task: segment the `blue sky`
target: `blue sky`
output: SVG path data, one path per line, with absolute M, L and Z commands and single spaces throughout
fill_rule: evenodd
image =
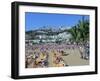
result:
M 57 14 L 43 13 L 39 13 L 29 12 L 25 12 L 25 27 L 26 31 L 38 29 L 44 26 L 48 26 L 57 28 L 61 26 L 71 27 L 78 23 L 79 20 L 81 20 L 83 15 L 79 15 L 67 14 Z M 83 16 L 86 17 L 84 18 L 89 20 L 89 16 L 87 15 Z

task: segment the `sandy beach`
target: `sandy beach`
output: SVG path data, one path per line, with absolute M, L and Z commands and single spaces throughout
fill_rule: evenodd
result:
M 39 62 L 38 67 L 41 67 L 41 64 L 40 63 L 44 61 L 47 61 L 47 66 L 45 67 L 56 67 L 63 66 L 60 62 L 59 60 L 59 63 L 55 63 L 54 60 L 56 57 L 60 57 L 61 58 L 64 65 L 64 66 L 68 67 L 66 66 L 70 67 L 68 66 L 78 66 L 89 65 L 89 58 L 88 60 L 84 59 L 81 58 L 81 55 L 78 49 L 78 48 L 75 47 L 74 49 L 70 48 L 71 49 L 65 47 L 67 46 L 63 45 L 62 47 L 64 48 L 61 48 L 61 45 L 59 46 L 60 45 L 56 46 L 51 46 L 53 45 L 49 46 L 51 45 L 47 46 L 41 46 L 43 47 L 39 46 L 39 47 L 37 45 L 37 48 L 32 50 L 31 49 L 31 53 L 30 56 L 34 57 L 32 56 L 34 56 L 34 51 L 38 53 L 40 53 L 40 57 L 39 55 L 37 60 L 36 58 L 35 60 L 30 57 L 30 63 L 30 65 L 29 63 L 27 68 L 33 68 L 37 68 L 37 66 L 35 67 L 36 63 L 35 65 L 34 62 L 37 61 Z M 63 49 L 64 52 L 66 52 L 62 55 L 58 50 L 59 47 L 61 51 Z M 48 48 L 50 49 L 48 49 L 43 52 L 42 51 L 45 50 L 43 49 L 42 50 L 40 48 L 44 48 L 42 47 L 46 48 L 44 47 Z M 26 57 L 28 55 L 29 56 L 29 54 L 26 54 Z M 54 54 L 58 55 L 55 57 Z M 45 54 L 43 57 L 43 53 Z M 42 67 L 44 67 L 43 64 Z M 45 51 L 46 53 L 44 53 Z M 48 58 L 47 56 L 48 54 Z M 34 49 L 34 46 L 33 47 Z

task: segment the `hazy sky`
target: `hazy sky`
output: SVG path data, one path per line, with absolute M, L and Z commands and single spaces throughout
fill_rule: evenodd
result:
M 25 25 L 26 31 L 38 29 L 43 27 L 44 26 L 48 26 L 57 28 L 61 26 L 71 27 L 77 24 L 79 20 L 82 20 L 82 17 L 83 15 L 79 15 L 67 14 L 57 14 L 43 13 L 38 13 L 30 12 L 26 12 L 25 15 Z M 90 20 L 89 19 L 89 16 L 88 15 L 84 15 L 85 20 L 86 19 Z

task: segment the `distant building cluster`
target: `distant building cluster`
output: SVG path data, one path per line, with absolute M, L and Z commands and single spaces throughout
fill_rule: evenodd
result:
M 31 34 L 30 32 L 26 33 L 25 37 L 26 35 L 25 39 L 27 40 L 25 40 L 26 44 L 28 43 L 32 44 L 36 44 L 47 43 L 69 43 L 71 37 L 70 33 L 68 33 L 66 29 L 62 30 L 60 30 L 56 31 L 58 30 L 54 31 L 50 30 L 51 29 L 48 30 L 44 29 L 46 30 L 42 29 L 44 30 L 39 30 L 31 31 Z

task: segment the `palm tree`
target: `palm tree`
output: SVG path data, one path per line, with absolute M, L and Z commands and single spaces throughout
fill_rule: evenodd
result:
M 84 20 L 84 16 L 83 16 L 81 21 L 79 21 L 77 25 L 76 25 L 67 31 L 71 34 L 71 40 L 70 38 L 71 41 L 76 43 L 80 53 L 82 54 L 80 55 L 83 55 L 83 53 L 81 52 L 79 44 L 83 44 L 82 45 L 85 51 L 85 49 L 86 43 L 89 42 L 89 21 L 88 20 Z M 83 57 L 84 56 L 82 56 L 82 57 Z
M 85 44 L 88 40 L 89 42 L 89 21 L 88 20 L 84 20 L 84 15 L 82 19 L 82 20 L 78 22 L 78 24 L 74 26 L 70 29 L 68 31 L 71 35 L 71 41 L 72 41 L 78 44 L 78 43 L 82 43 Z
M 78 36 L 79 38 L 78 33 L 79 35 L 77 27 L 75 26 L 68 30 L 68 31 L 71 35 L 71 39 L 70 39 L 72 43 L 77 43 L 78 41 Z
M 79 42 L 83 43 L 84 45 L 88 40 L 89 42 L 89 21 L 88 20 L 84 20 L 84 15 L 81 22 L 80 20 L 79 23 L 77 25 L 79 36 Z

